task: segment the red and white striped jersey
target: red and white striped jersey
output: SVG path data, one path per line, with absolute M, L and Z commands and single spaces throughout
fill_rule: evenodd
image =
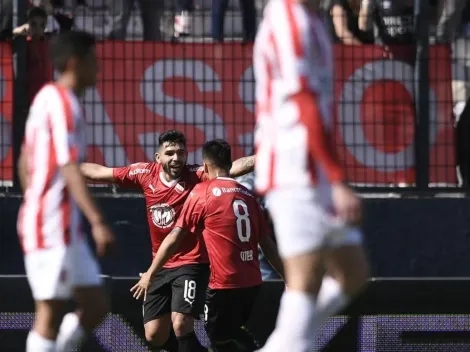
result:
M 333 57 L 331 41 L 324 26 L 319 18 L 294 0 L 271 0 L 265 9 L 264 16 L 256 38 L 254 50 L 254 66 L 256 82 L 256 104 L 257 124 L 255 139 L 257 160 L 256 165 L 256 187 L 258 192 L 263 193 L 275 188 L 315 186 L 329 191 L 331 183 L 343 180 L 343 172 L 336 157 L 332 143 L 333 114 L 332 110 L 333 90 Z
M 24 252 L 28 252 L 38 249 L 66 245 L 80 237 L 81 221 L 81 214 L 77 206 L 67 190 L 65 181 L 60 171 L 60 167 L 72 162 L 80 163 L 84 161 L 86 153 L 85 126 L 81 108 L 77 98 L 73 92 L 55 84 L 48 84 L 39 91 L 31 105 L 27 122 L 23 147 L 26 158 L 27 166 L 28 182 L 18 220 L 18 231 Z

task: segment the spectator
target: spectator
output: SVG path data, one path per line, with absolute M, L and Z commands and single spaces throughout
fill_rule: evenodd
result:
M 255 0 L 239 0 L 242 13 L 243 27 L 243 42 L 253 42 L 256 34 L 256 15 Z M 224 42 L 224 26 L 225 14 L 228 7 L 229 0 L 213 0 L 212 17 L 212 37 L 215 42 Z
M 414 43 L 414 0 L 363 0 L 362 3 L 359 18 L 359 30 L 366 31 L 374 25 L 376 42 L 384 45 L 405 44 L 410 44 Z
M 360 0 L 332 0 L 327 9 L 327 15 L 326 20 L 335 41 L 336 42 L 351 45 L 358 45 L 372 42 L 372 37 L 365 32 L 359 29 L 359 20 Z
M 0 40 L 5 40 L 11 37 L 12 28 L 13 10 L 13 0 L 1 0 L 0 3 Z
M 139 0 L 140 9 L 143 27 L 143 39 L 147 41 L 161 41 L 160 21 L 164 5 L 164 1 L 160 0 Z M 109 4 L 111 15 L 111 33 L 109 34 L 108 39 L 112 39 L 125 40 L 127 28 L 131 14 L 135 4 L 135 0 L 109 0 L 108 4 Z
M 262 276 L 263 281 L 267 280 L 282 279 L 279 275 L 273 268 L 267 259 L 263 255 L 262 251 L 259 251 L 259 259 L 260 269 Z M 251 191 L 255 190 L 254 189 L 254 172 L 237 178 L 237 181 Z M 275 241 L 274 233 L 271 220 L 268 212 L 266 209 L 263 199 L 260 199 L 260 203 L 265 211 L 265 214 L 268 220 L 270 234 Z
M 449 43 L 454 39 L 458 29 L 461 23 L 462 17 L 463 12 L 467 4 L 467 0 L 440 0 L 439 5 L 437 11 L 437 15 L 436 38 L 438 42 L 445 43 Z
M 193 9 L 193 0 L 177 0 L 177 4 L 176 13 L 174 24 L 174 29 L 175 37 L 181 37 L 190 35 L 190 28 L 191 20 L 190 13 Z
M 46 10 L 42 7 L 33 7 L 28 11 L 27 18 L 28 22 L 12 30 L 13 37 L 23 36 L 27 37 L 28 43 L 27 57 L 28 77 L 29 75 L 27 90 L 28 88 L 28 103 L 30 103 L 41 87 L 46 83 L 52 80 L 53 76 L 53 70 L 48 59 L 48 44 L 46 40 L 46 26 L 48 16 Z

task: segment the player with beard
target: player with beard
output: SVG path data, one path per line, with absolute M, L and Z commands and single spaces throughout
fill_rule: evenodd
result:
M 187 236 L 177 251 L 168 261 L 162 270 L 152 279 L 150 287 L 144 299 L 143 307 L 145 333 L 147 341 L 153 346 L 174 351 L 176 343 L 170 336 L 171 325 L 178 341 L 178 351 L 198 351 L 202 349 L 194 333 L 194 318 L 203 313 L 206 289 L 209 276 L 208 259 L 204 244 L 194 236 Z M 96 164 L 86 163 L 82 164 L 82 173 L 90 180 L 115 183 L 123 187 L 140 188 L 144 193 L 152 244 L 152 252 L 154 256 L 164 239 L 171 231 L 186 199 L 194 186 L 206 179 L 203 168 L 197 165 L 187 165 L 186 137 L 181 133 L 172 129 L 159 136 L 159 148 L 155 155 L 156 162 L 133 164 L 127 167 L 111 168 Z M 230 171 L 230 175 L 236 177 L 252 171 L 254 166 L 254 156 L 237 159 Z
M 208 176 L 208 180 L 195 186 L 186 201 L 174 228 L 161 245 L 148 272 L 133 289 L 139 295 L 145 295 L 152 277 L 157 274 L 171 255 L 177 251 L 182 241 L 188 236 L 202 236 L 206 245 L 211 266 L 211 274 L 206 299 L 205 318 L 207 332 L 214 352 L 252 352 L 259 346 L 249 337 L 244 326 L 249 318 L 261 287 L 262 281 L 258 258 L 258 243 L 263 252 L 279 273 L 283 272 L 282 263 L 277 251 L 275 242 L 269 237 L 268 227 L 262 209 L 254 195 L 234 179 L 229 177 L 229 171 L 232 166 L 231 149 L 228 143 L 219 139 L 205 142 L 202 152 L 205 172 Z

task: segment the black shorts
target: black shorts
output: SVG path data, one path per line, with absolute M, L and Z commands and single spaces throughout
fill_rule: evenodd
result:
M 206 329 L 209 338 L 212 342 L 219 341 L 225 341 L 236 338 L 237 332 L 248 320 L 250 316 L 261 286 L 235 289 L 207 289 L 206 304 L 204 308 L 204 314 Z
M 183 313 L 192 315 L 197 319 L 203 312 L 204 308 L 205 296 L 210 273 L 208 264 L 188 264 L 175 268 L 164 268 L 158 272 L 156 276 L 151 281 L 146 300 L 143 305 L 143 318 L 144 324 L 166 314 L 173 312 Z

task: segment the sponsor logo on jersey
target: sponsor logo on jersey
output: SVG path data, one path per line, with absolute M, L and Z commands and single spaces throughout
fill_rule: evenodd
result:
M 212 192 L 214 196 L 219 197 L 222 193 L 221 189 L 216 187 L 212 189 Z
M 145 169 L 136 169 L 129 172 L 129 176 L 134 176 L 138 174 L 147 174 L 151 172 L 149 171 L 151 170 L 143 168 Z
M 154 225 L 160 228 L 168 228 L 172 226 L 175 220 L 175 210 L 169 205 L 165 203 L 162 203 L 151 206 L 149 210 L 153 221 Z

